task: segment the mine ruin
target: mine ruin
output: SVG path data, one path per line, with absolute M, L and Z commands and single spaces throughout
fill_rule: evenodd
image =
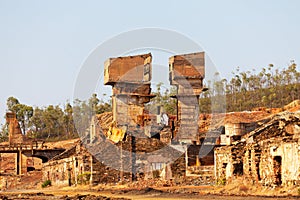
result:
M 58 148 L 56 149 L 46 148 L 48 147 L 44 145 L 44 141 L 34 140 L 25 137 L 22 133 L 18 122 L 15 113 L 6 113 L 6 119 L 9 129 L 9 143 L 6 145 L 0 145 L 0 153 L 15 154 L 15 174 L 20 175 L 25 173 L 30 170 L 35 169 L 42 169 L 42 164 L 47 162 L 57 155 L 65 151 L 65 149 Z M 31 162 L 35 159 L 34 166 Z
M 258 184 L 274 187 L 278 186 L 299 185 L 300 175 L 300 115 L 299 111 L 290 112 L 288 108 L 276 114 L 259 111 L 250 111 L 238 113 L 220 113 L 213 129 L 207 128 L 211 121 L 211 115 L 199 113 L 199 96 L 205 89 L 203 82 L 205 78 L 205 52 L 199 52 L 173 56 L 169 58 L 169 80 L 171 85 L 176 86 L 177 94 L 171 97 L 177 99 L 177 115 L 167 115 L 158 105 L 155 113 L 150 113 L 144 106 L 156 96 L 151 93 L 152 63 L 152 53 L 124 57 L 108 58 L 104 65 L 104 84 L 112 87 L 112 112 L 94 115 L 86 132 L 71 148 L 65 149 L 47 148 L 43 141 L 31 140 L 22 135 L 15 113 L 7 113 L 6 118 L 9 128 L 9 144 L 0 146 L 0 153 L 11 153 L 16 155 L 15 168 L 15 173 L 20 175 L 28 172 L 27 158 L 35 157 L 41 159 L 40 166 L 31 166 L 42 171 L 43 180 L 50 180 L 53 185 L 101 184 L 110 183 L 142 182 L 152 180 L 162 181 L 170 185 L 179 185 L 184 183 L 201 185 L 210 184 L 225 184 L 237 177 L 242 177 L 252 180 L 253 184 Z

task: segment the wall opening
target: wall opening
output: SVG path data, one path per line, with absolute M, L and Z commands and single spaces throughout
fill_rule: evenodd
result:
M 33 167 L 27 167 L 27 172 L 34 171 L 36 169 Z
M 220 178 L 225 180 L 226 178 L 226 170 L 228 163 L 222 163 L 222 166 L 220 172 Z
M 196 145 L 190 145 L 188 148 L 188 153 L 187 151 L 188 157 L 188 166 L 196 166 L 197 164 L 197 158 L 199 153 L 200 147 L 201 146 L 194 144 Z
M 243 175 L 243 163 L 241 162 L 239 163 L 237 163 L 233 164 L 233 169 L 234 167 L 233 174 L 234 175 L 239 175 L 237 176 Z
M 260 182 L 261 179 L 259 166 L 259 162 L 257 162 L 256 165 L 257 177 Z
M 282 160 L 281 156 L 275 156 L 273 162 L 274 175 L 275 179 L 275 184 L 277 185 L 281 185 L 282 181 L 282 174 L 281 170 Z

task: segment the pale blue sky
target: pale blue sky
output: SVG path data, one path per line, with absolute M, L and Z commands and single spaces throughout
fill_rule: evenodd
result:
M 300 59 L 300 1 L 294 0 L 254 0 L 248 1 L 234 0 L 180 1 L 182 2 L 156 0 L 150 1 L 106 1 L 46 0 L 42 1 L 38 0 L 0 0 L 0 116 L 5 115 L 6 99 L 10 96 L 15 96 L 22 102 L 30 105 L 43 106 L 51 104 L 64 104 L 68 99 L 72 101 L 73 90 L 77 75 L 84 60 L 95 47 L 108 39 L 122 32 L 145 27 L 154 27 L 173 30 L 189 37 L 201 45 L 224 77 L 229 77 L 231 72 L 238 66 L 243 70 L 248 70 L 254 68 L 259 69 L 272 63 L 277 67 L 286 67 L 290 60 L 294 60 L 298 63 Z M 161 63 L 166 65 L 168 61 L 166 60 Z

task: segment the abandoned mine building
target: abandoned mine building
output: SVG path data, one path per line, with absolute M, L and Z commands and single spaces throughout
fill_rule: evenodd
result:
M 170 84 L 176 86 L 177 94 L 173 96 L 177 101 L 177 116 L 170 115 L 166 116 L 159 105 L 152 114 L 144 107 L 154 96 L 151 92 L 152 64 L 152 54 L 146 54 L 124 57 L 110 58 L 105 62 L 104 77 L 104 84 L 112 86 L 112 112 L 93 116 L 89 130 L 77 147 L 63 153 L 44 165 L 44 179 L 61 179 L 64 184 L 75 184 L 79 182 L 79 177 L 94 184 L 111 182 L 111 183 L 153 179 L 171 180 L 176 183 L 187 181 L 191 183 L 196 180 L 198 184 L 207 184 L 213 182 L 228 182 L 236 176 L 243 176 L 263 185 L 299 184 L 299 149 L 298 145 L 299 123 L 299 113 L 285 113 L 275 116 L 259 111 L 244 112 L 242 117 L 237 117 L 236 113 L 225 114 L 225 120 L 220 120 L 212 131 L 206 128 L 210 117 L 199 113 L 199 96 L 204 89 L 203 82 L 205 75 L 205 56 L 204 52 L 171 56 L 169 60 L 169 76 Z M 60 172 L 59 176 L 51 175 Z M 87 174 L 84 179 L 82 174 Z
M 299 155 L 300 148 L 299 144 L 300 124 L 300 113 L 299 112 L 285 112 L 268 119 L 269 120 L 254 130 L 243 135 L 240 140 L 234 141 L 230 145 L 219 147 L 215 149 L 215 174 L 217 180 L 228 181 L 236 176 L 243 176 L 256 183 L 260 183 L 265 186 L 294 185 L 299 185 L 300 175 L 300 159 Z
M 9 129 L 8 138 L 9 140 L 7 144 L 0 144 L 0 154 L 7 154 L 12 155 L 15 159 L 13 171 L 7 169 L 1 170 L 1 174 L 9 172 L 18 175 L 22 175 L 28 172 L 35 170 L 41 170 L 43 167 L 43 165 L 54 157 L 65 151 L 65 149 L 61 148 L 48 148 L 45 144 L 44 146 L 44 141 L 33 139 L 28 138 L 24 135 L 23 135 L 18 121 L 15 113 L 9 112 L 6 115 L 6 121 L 8 125 L 8 131 Z M 0 163 L 4 160 L 1 155 Z
M 43 180 L 51 180 L 52 185 L 96 184 L 107 183 L 128 182 L 153 179 L 158 179 L 180 184 L 184 182 L 194 184 L 224 183 L 229 182 L 236 177 L 241 176 L 260 184 L 268 186 L 285 185 L 300 185 L 300 116 L 299 112 L 282 112 L 274 115 L 260 111 L 250 111 L 238 113 L 221 113 L 217 115 L 215 126 L 210 126 L 212 122 L 212 114 L 199 113 L 199 96 L 205 89 L 203 82 L 205 77 L 205 52 L 176 55 L 169 58 L 169 83 L 177 88 L 176 95 L 171 96 L 177 101 L 177 115 L 167 115 L 160 105 L 155 105 L 151 112 L 145 107 L 155 96 L 151 91 L 152 67 L 152 53 L 138 55 L 110 58 L 104 63 L 104 84 L 112 87 L 112 112 L 94 115 L 86 132 L 71 148 L 65 149 L 46 148 L 41 141 L 28 141 L 22 135 L 14 114 L 8 112 L 7 117 L 10 131 L 9 144 L 1 147 L 1 153 L 11 152 L 16 154 L 16 174 L 26 173 L 30 168 L 30 158 L 26 165 L 23 157 L 40 158 L 39 166 L 31 166 L 32 168 L 41 169 L 43 174 Z

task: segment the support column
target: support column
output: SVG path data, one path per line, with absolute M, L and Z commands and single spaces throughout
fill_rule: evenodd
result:
M 91 172 L 90 179 L 90 184 L 92 187 L 93 183 L 93 157 L 91 154 L 90 161 L 90 174 Z
M 136 163 L 136 144 L 135 137 L 132 136 L 131 139 L 131 168 L 132 176 L 131 181 L 136 181 L 136 165 L 135 167 Z
M 151 94 L 151 67 L 152 57 L 150 53 L 146 54 L 131 56 L 114 58 L 110 58 L 105 62 L 104 85 L 111 85 L 113 90 L 112 101 L 113 121 L 116 123 L 117 127 L 127 126 L 128 127 L 136 127 L 139 115 L 143 115 L 144 108 L 144 104 L 149 102 L 152 97 L 156 96 Z
M 155 97 L 155 95 L 151 94 L 151 77 L 152 65 L 151 67 L 152 57 L 150 53 L 146 54 L 124 57 L 110 58 L 105 62 L 104 81 L 104 85 L 111 85 L 113 90 L 112 101 L 113 125 L 117 128 L 126 128 L 129 146 L 130 150 L 123 152 L 122 142 L 121 140 L 120 155 L 120 182 L 124 182 L 124 171 L 131 172 L 131 181 L 136 180 L 136 159 L 135 155 L 136 151 L 135 136 L 131 133 L 139 129 L 139 116 L 143 116 L 145 104 L 149 102 L 151 98 Z M 139 134 L 144 134 L 144 130 L 137 133 Z
M 177 99 L 177 120 L 179 127 L 176 131 L 176 136 L 175 140 L 177 140 L 180 142 L 187 143 L 198 142 L 198 128 L 199 106 L 199 96 L 203 89 L 203 81 L 205 74 L 205 56 L 204 52 L 199 52 L 190 54 L 176 55 L 169 58 L 169 76 L 170 84 L 177 86 L 177 95 L 175 96 Z
M 185 151 L 185 169 L 189 168 L 188 167 L 188 146 L 184 147 L 186 148 Z M 187 176 L 187 170 L 185 170 L 185 176 Z
M 21 149 L 17 152 L 16 163 L 16 168 L 15 166 L 16 170 L 16 174 L 18 175 L 21 175 L 22 173 L 22 150 Z
M 122 143 L 123 144 L 121 141 L 120 150 L 120 181 L 123 185 L 124 179 L 124 174 L 123 159 L 123 149 L 122 145 L 123 147 Z

